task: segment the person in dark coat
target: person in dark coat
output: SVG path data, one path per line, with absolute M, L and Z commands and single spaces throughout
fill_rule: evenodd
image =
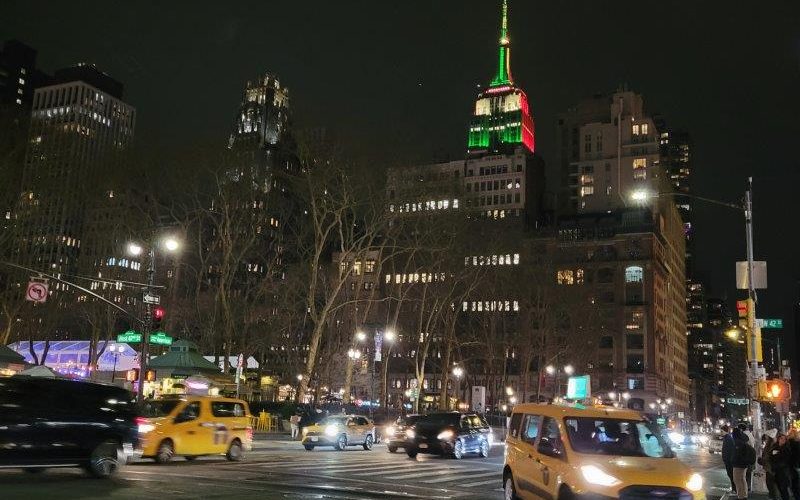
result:
M 775 475 L 772 467 L 771 454 L 776 445 L 775 436 L 777 431 L 773 430 L 765 432 L 762 436 L 762 441 L 763 443 L 761 453 L 758 462 L 764 468 L 766 484 L 770 500 L 776 500 L 778 497 L 778 492 L 775 480 Z
M 754 448 L 750 443 L 749 437 L 740 429 L 736 428 L 733 432 L 734 445 L 735 445 L 732 462 L 733 470 L 733 477 L 738 499 L 748 499 L 747 471 L 752 468 L 756 461 L 756 452 Z
M 728 476 L 731 483 L 731 489 L 734 493 L 736 490 L 736 486 L 733 479 L 733 467 L 732 463 L 735 445 L 729 426 L 723 425 L 721 429 L 723 433 L 722 446 L 722 459 Z
M 793 452 L 792 447 L 787 438 L 784 434 L 778 433 L 775 444 L 771 450 L 769 456 L 770 466 L 774 475 L 776 487 L 782 500 L 800 499 L 797 491 L 790 492 L 792 488 L 792 481 L 796 471 L 794 467 L 794 462 L 795 458 Z

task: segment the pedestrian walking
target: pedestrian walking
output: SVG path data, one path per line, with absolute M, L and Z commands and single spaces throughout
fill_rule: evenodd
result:
M 722 441 L 722 448 L 721 453 L 726 472 L 731 484 L 731 491 L 736 492 L 736 487 L 733 476 L 733 459 L 735 444 L 729 425 L 724 425 L 720 428 L 724 434 Z
M 301 419 L 299 414 L 295 413 L 290 418 L 291 432 L 291 436 L 292 440 L 296 440 L 299 434 L 300 421 Z
M 775 444 L 770 452 L 770 464 L 775 477 L 775 484 L 782 500 L 787 500 L 800 498 L 797 492 L 792 489 L 792 484 L 794 477 L 797 473 L 794 464 L 794 458 L 792 448 L 786 435 L 778 432 Z
M 744 423 L 740 423 L 738 427 L 748 438 L 749 442 L 753 447 L 757 446 L 756 440 L 752 431 L 752 429 L 748 424 Z M 754 467 L 754 464 L 747 468 L 746 475 L 746 481 L 748 489 L 748 493 L 752 491 L 752 479 Z
M 791 482 L 791 488 L 795 497 L 800 496 L 800 475 L 797 470 L 800 465 L 800 433 L 794 428 L 789 430 L 787 442 L 790 448 L 792 457 L 792 467 L 790 480 Z
M 756 452 L 753 446 L 750 444 L 748 436 L 741 429 L 737 428 L 733 430 L 734 449 L 732 461 L 733 471 L 733 478 L 738 499 L 748 499 L 747 470 L 755 464 L 756 460 Z

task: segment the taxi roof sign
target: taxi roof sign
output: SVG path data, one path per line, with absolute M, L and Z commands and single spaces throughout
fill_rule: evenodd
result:
M 579 400 L 586 399 L 591 397 L 591 380 L 589 375 L 583 375 L 581 376 L 572 376 L 568 378 L 567 393 L 566 398 L 568 399 Z

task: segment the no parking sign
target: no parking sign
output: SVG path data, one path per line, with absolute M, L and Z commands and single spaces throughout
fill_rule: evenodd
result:
M 48 284 L 42 282 L 32 281 L 28 283 L 26 291 L 26 300 L 37 303 L 42 303 L 46 302 L 49 290 Z

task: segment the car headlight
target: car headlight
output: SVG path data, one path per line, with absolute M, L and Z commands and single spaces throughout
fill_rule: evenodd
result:
M 454 435 L 454 434 L 452 430 L 445 430 L 438 434 L 437 437 L 438 440 L 442 440 L 447 441 L 452 439 Z
M 303 427 L 302 430 L 302 434 L 303 436 L 307 435 L 308 431 L 308 428 L 307 427 Z
M 143 434 L 149 433 L 155 429 L 155 425 L 148 423 L 142 423 L 138 424 L 138 433 Z
M 694 473 L 690 478 L 686 484 L 687 489 L 692 492 L 697 492 L 702 490 L 704 481 L 702 476 L 698 473 Z
M 405 434 L 407 438 L 411 439 L 415 438 L 415 434 L 414 430 L 410 429 L 409 429 L 407 430 L 406 430 Z
M 678 432 L 670 432 L 668 436 L 669 436 L 670 440 L 675 444 L 679 444 L 683 443 L 684 439 L 684 435 Z
M 491 446 L 494 444 L 494 440 L 493 433 L 491 432 L 489 432 L 487 436 L 487 440 L 489 445 Z
M 339 427 L 336 425 L 331 424 L 325 427 L 324 431 L 325 435 L 329 437 L 333 437 L 337 435 L 339 432 Z
M 393 436 L 396 432 L 396 428 L 393 426 L 388 426 L 386 429 L 386 435 L 389 436 Z
M 609 487 L 614 486 L 620 483 L 619 479 L 605 472 L 599 468 L 593 465 L 581 466 L 581 471 L 584 478 L 590 484 Z

